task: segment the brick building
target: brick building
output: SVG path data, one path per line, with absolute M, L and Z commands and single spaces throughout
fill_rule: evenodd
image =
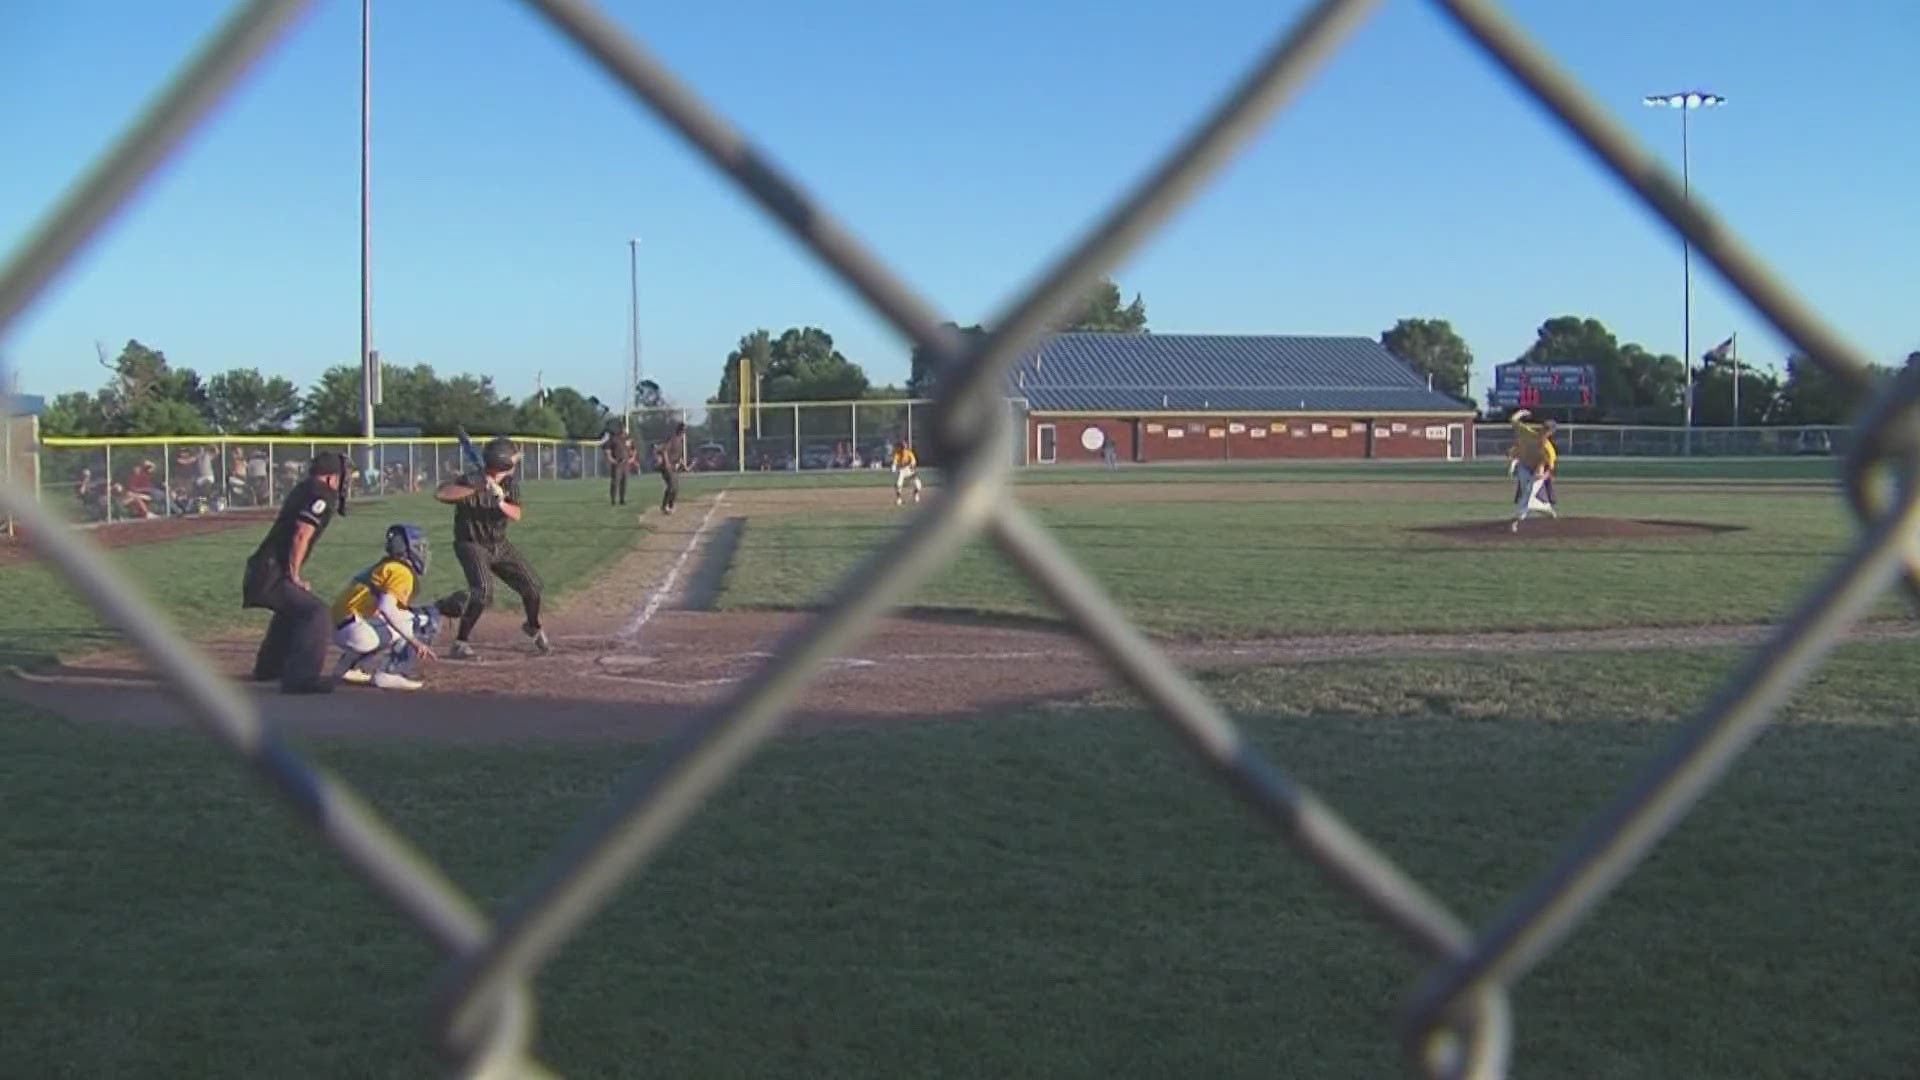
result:
M 1020 362 L 1010 379 L 1009 394 L 1028 402 L 1028 443 L 1032 464 L 1101 463 L 1111 442 L 1119 462 L 1220 461 L 1279 459 L 1462 459 L 1471 453 L 1475 408 L 1428 388 L 1427 382 L 1373 339 L 1358 337 L 1236 336 L 1075 332 L 1056 335 Z

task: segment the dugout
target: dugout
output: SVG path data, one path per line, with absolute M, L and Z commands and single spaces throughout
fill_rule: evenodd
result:
M 1461 460 L 1471 456 L 1476 408 L 1430 388 L 1426 380 L 1372 339 L 1360 337 L 1246 336 L 1072 332 L 1056 335 L 1021 360 L 1011 377 L 1008 393 L 1028 402 L 1026 421 L 1032 465 L 1103 464 L 1111 445 L 1116 463 L 1374 459 Z

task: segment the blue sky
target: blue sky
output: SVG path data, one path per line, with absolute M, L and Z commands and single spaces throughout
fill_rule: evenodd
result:
M 489 374 L 516 399 L 544 381 L 617 398 L 628 353 L 628 236 L 640 236 L 642 366 L 679 401 L 704 401 L 737 337 L 758 326 L 821 325 L 877 382 L 905 380 L 907 343 L 531 13 L 507 0 L 374 0 L 374 342 L 388 361 Z M 937 6 L 844 0 L 657 5 L 607 0 L 609 10 L 943 311 L 965 323 L 988 317 L 1157 158 L 1164 146 L 1245 68 L 1299 3 L 1037 0 Z M 1598 316 L 1623 338 L 1677 354 L 1681 344 L 1681 246 L 1424 3 L 1391 0 L 1242 158 L 1116 272 L 1125 293 L 1144 292 L 1155 331 L 1376 335 L 1403 315 L 1449 318 L 1476 352 L 1475 395 L 1551 315 Z M 1699 86 L 1728 96 L 1728 107 L 1694 117 L 1694 188 L 1860 346 L 1889 363 L 1920 347 L 1920 218 L 1910 198 L 1920 167 L 1920 100 L 1908 82 L 1920 8 L 1906 0 L 1512 2 L 1509 9 L 1648 144 L 1678 167 L 1679 117 L 1640 105 L 1643 94 Z M 286 43 L 0 343 L 27 393 L 97 387 L 94 345 L 138 338 L 204 373 L 249 364 L 309 384 L 325 366 L 354 362 L 358 341 L 358 2 L 320 0 Z M 214 0 L 14 0 L 0 13 L 0 233 L 9 250 L 225 10 Z M 1711 270 L 1696 262 L 1694 353 L 1737 331 L 1749 362 L 1778 364 L 1787 348 Z

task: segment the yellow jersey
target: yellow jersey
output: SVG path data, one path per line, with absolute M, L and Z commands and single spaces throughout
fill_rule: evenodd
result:
M 419 582 L 412 568 L 402 560 L 388 558 L 355 575 L 332 606 L 332 619 L 336 625 L 354 616 L 370 621 L 378 612 L 380 594 L 390 594 L 401 608 L 408 607 Z
M 1514 443 L 1510 454 L 1531 470 L 1552 469 L 1557 459 L 1557 453 L 1547 436 L 1543 426 L 1530 425 L 1515 418 L 1511 423 L 1514 433 Z
M 912 448 L 900 448 L 895 451 L 892 458 L 892 465 L 897 469 L 917 467 L 917 458 Z

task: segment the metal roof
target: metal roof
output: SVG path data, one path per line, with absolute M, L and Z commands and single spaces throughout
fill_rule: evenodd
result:
M 1026 399 L 1032 412 L 1150 412 L 1157 411 L 1474 413 L 1474 407 L 1427 388 L 1425 380 L 1373 339 L 1361 337 L 1247 336 L 1074 332 L 1055 335 L 1021 360 L 1009 379 L 1008 394 Z

